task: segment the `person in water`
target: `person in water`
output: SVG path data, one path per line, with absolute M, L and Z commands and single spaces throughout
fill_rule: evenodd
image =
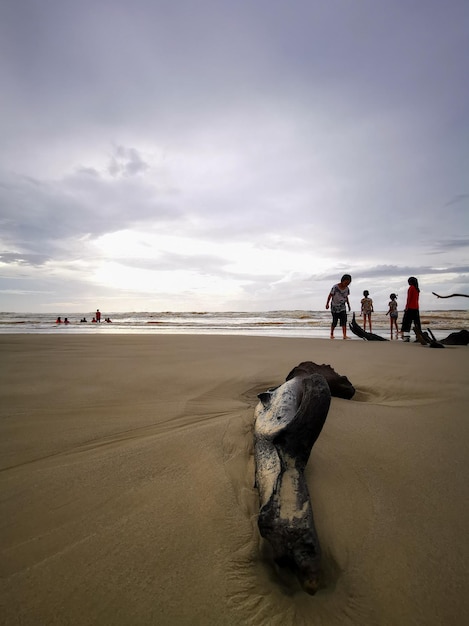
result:
M 58 324 L 62 323 L 62 320 L 60 316 L 58 318 L 57 316 L 56 323 Z
M 329 305 L 331 302 L 331 308 L 332 318 L 330 338 L 334 339 L 334 331 L 339 321 L 342 328 L 343 339 L 347 339 L 347 318 L 346 305 L 349 311 L 351 309 L 348 296 L 350 295 L 349 284 L 351 283 L 352 279 L 350 274 L 344 274 L 341 279 L 341 281 L 333 286 L 328 296 L 326 304 L 326 309 L 329 309 Z

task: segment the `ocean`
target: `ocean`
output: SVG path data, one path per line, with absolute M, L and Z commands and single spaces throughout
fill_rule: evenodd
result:
M 101 324 L 92 323 L 93 313 L 88 312 L 76 313 L 58 312 L 62 319 L 69 318 L 69 325 L 56 324 L 56 316 L 46 313 L 24 313 L 0 312 L 0 333 L 5 334 L 13 333 L 32 334 L 64 333 L 95 334 L 99 333 L 114 334 L 200 334 L 239 335 L 312 338 L 329 338 L 331 316 L 330 311 L 280 310 L 263 312 L 113 312 L 103 311 Z M 469 310 L 421 311 L 422 329 L 430 328 L 438 340 L 445 337 L 451 332 L 469 328 Z M 375 312 L 372 317 L 373 332 L 389 339 L 389 319 L 384 312 Z M 352 339 L 359 339 L 349 330 L 347 335 Z M 335 333 L 337 338 L 341 338 L 341 332 L 339 327 Z M 357 322 L 362 326 L 362 318 L 357 315 Z M 104 322 L 104 318 L 111 318 L 111 323 Z M 87 322 L 80 322 L 81 318 L 86 318 Z M 403 317 L 400 311 L 399 323 Z M 349 313 L 349 321 L 353 317 Z

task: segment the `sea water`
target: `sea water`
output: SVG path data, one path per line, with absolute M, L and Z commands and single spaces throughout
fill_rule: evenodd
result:
M 57 316 L 46 313 L 24 313 L 0 312 L 0 334 L 13 333 L 33 334 L 40 333 L 108 333 L 129 334 L 202 334 L 263 336 L 317 338 L 328 338 L 330 334 L 331 315 L 329 311 L 281 310 L 262 312 L 122 312 L 103 311 L 101 323 L 92 323 L 94 313 L 87 312 L 71 313 L 64 311 L 57 312 L 63 321 L 67 316 L 70 324 L 56 324 Z M 469 310 L 464 310 L 421 311 L 422 329 L 430 328 L 438 340 L 445 337 L 451 332 L 469 328 Z M 373 332 L 386 338 L 390 337 L 390 328 L 389 319 L 384 312 L 375 312 L 372 316 Z M 347 335 L 352 339 L 359 339 L 349 329 Z M 338 327 L 335 332 L 336 338 L 341 338 L 342 332 Z M 357 322 L 363 327 L 363 319 L 357 315 Z M 111 318 L 111 323 L 104 322 L 104 318 Z M 86 318 L 88 322 L 80 322 L 81 318 Z M 398 323 L 402 321 L 402 311 Z M 353 318 L 349 313 L 348 320 Z

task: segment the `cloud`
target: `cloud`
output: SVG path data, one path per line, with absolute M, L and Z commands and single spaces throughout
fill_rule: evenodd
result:
M 0 183 L 0 199 L 3 209 L 1 218 L 2 232 L 0 236 L 5 251 L 27 254 L 61 256 L 68 254 L 82 237 L 93 237 L 150 221 L 173 222 L 180 214 L 180 210 L 171 202 L 172 190 L 167 188 L 159 181 L 157 172 L 145 179 L 134 180 L 136 176 L 143 176 L 152 170 L 135 149 L 125 149 L 118 147 L 103 172 L 89 167 L 77 167 L 75 171 L 57 180 L 41 180 L 26 176 L 4 173 Z M 105 170 L 111 170 L 110 176 Z
M 432 0 L 422 9 L 401 0 L 379 5 L 372 0 L 328 2 L 242 3 L 185 0 L 175 3 L 140 0 L 133 2 L 53 2 L 43 6 L 29 0 L 3 6 L 0 30 L 5 52 L 0 61 L 4 115 L 0 121 L 0 291 L 17 294 L 10 307 L 51 306 L 62 301 L 79 303 L 98 294 L 122 310 L 146 302 L 153 291 L 153 306 L 201 308 L 323 308 L 324 294 L 343 272 L 351 272 L 359 289 L 365 280 L 382 293 L 406 284 L 407 276 L 418 275 L 426 288 L 441 287 L 440 279 L 454 290 L 467 290 L 467 158 L 469 141 L 466 114 L 469 98 L 465 84 L 468 5 L 458 0 L 449 8 Z M 18 294 L 18 280 L 29 285 L 30 302 Z
M 7 264 L 11 264 L 27 266 L 39 266 L 43 265 L 50 260 L 50 257 L 46 255 L 34 254 L 25 254 L 2 252 L 4 253 L 0 253 L 0 263 Z
M 444 207 L 447 207 L 464 202 L 467 206 L 467 202 L 469 198 L 469 194 L 465 193 L 463 194 L 457 194 L 450 199 L 449 201 L 444 204 Z
M 448 252 L 467 250 L 469 247 L 469 238 L 462 237 L 455 239 L 448 239 L 436 242 L 435 244 L 434 251 L 437 254 L 442 254 Z
M 389 278 L 400 278 L 415 275 L 423 275 L 428 276 L 444 274 L 462 274 L 469 273 L 469 265 L 457 266 L 436 267 L 430 266 L 414 266 L 392 265 L 380 265 L 375 267 L 365 268 L 357 268 L 355 271 L 349 268 L 349 273 L 355 274 L 359 276 L 360 280 L 372 278 L 384 279 Z M 341 278 L 336 274 L 329 273 L 329 274 L 316 277 L 313 276 L 312 279 L 326 280 L 333 280 Z
M 111 156 L 111 161 L 107 169 L 112 177 L 129 177 L 143 174 L 150 169 L 150 165 L 146 162 L 135 148 L 127 148 L 124 146 L 117 146 L 115 150 L 115 155 Z

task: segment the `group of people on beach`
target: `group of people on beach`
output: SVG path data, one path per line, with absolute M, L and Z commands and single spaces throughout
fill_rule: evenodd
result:
M 340 324 L 344 339 L 348 339 L 347 334 L 347 312 L 346 307 L 351 310 L 349 299 L 350 290 L 349 286 L 352 281 L 351 274 L 344 274 L 339 283 L 334 285 L 328 295 L 326 303 L 326 309 L 331 309 L 332 319 L 330 336 L 333 340 L 335 328 Z M 420 290 L 417 277 L 408 277 L 409 285 L 400 334 L 404 341 L 410 341 L 409 335 L 412 323 L 420 330 L 419 296 Z M 371 314 L 374 312 L 373 303 L 368 290 L 364 290 L 361 302 L 361 314 L 363 318 L 363 324 L 364 332 L 369 326 L 369 332 L 372 332 Z M 390 323 L 391 339 L 395 333 L 397 339 L 399 334 L 397 321 L 398 315 L 397 294 L 391 292 L 386 315 L 390 316 Z

